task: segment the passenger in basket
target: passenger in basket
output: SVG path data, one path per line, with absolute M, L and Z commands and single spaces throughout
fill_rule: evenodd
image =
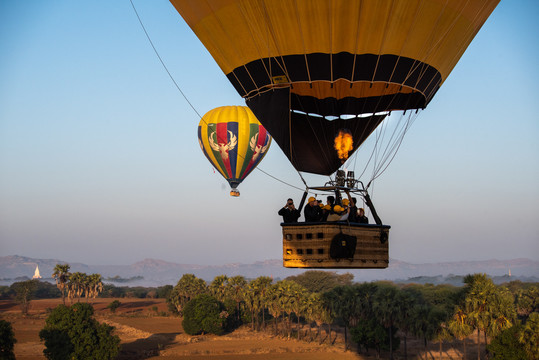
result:
M 348 219 L 348 213 L 344 208 L 339 205 L 335 205 L 332 213 L 328 215 L 327 221 L 330 222 L 346 220 Z
M 335 198 L 332 196 L 328 196 L 326 205 L 322 207 L 322 217 L 321 221 L 327 221 L 328 216 L 333 213 L 333 209 L 335 201 Z
M 296 223 L 301 215 L 300 211 L 299 210 L 295 208 L 293 200 L 290 197 L 287 201 L 286 205 L 278 211 L 278 215 L 282 216 L 283 218 L 283 223 Z
M 354 196 L 350 199 L 352 200 L 349 206 L 350 210 L 349 209 L 349 214 L 348 221 L 351 222 L 358 222 L 358 209 L 356 205 L 357 200 Z
M 333 210 L 333 208 L 335 205 L 335 197 L 333 196 L 328 196 L 327 199 L 327 203 L 325 203 L 331 207 L 331 210 Z
M 358 215 L 357 222 L 365 224 L 368 224 L 369 222 L 368 218 L 365 216 L 365 212 L 363 208 L 359 208 L 358 211 Z
M 318 205 L 316 200 L 313 196 L 308 199 L 308 204 L 305 206 L 304 211 L 305 222 L 320 222 L 322 218 L 322 213 L 321 209 Z

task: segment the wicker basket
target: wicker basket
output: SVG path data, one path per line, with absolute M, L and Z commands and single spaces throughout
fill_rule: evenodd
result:
M 388 238 L 390 226 L 386 225 L 381 226 L 366 224 L 336 222 L 334 223 L 282 223 L 283 233 L 283 266 L 291 268 L 387 268 L 389 260 L 388 253 Z M 335 249 L 342 246 L 348 246 L 346 255 L 335 255 Z

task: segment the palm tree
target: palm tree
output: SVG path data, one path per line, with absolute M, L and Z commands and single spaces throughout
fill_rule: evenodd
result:
M 399 306 L 401 305 L 397 300 L 398 289 L 396 287 L 389 285 L 379 286 L 377 293 L 375 293 L 374 312 L 376 316 L 388 330 L 389 334 L 389 339 L 390 359 L 393 360 L 393 335 L 392 330 L 400 312 Z
M 81 272 L 75 272 L 70 276 L 68 284 L 68 296 L 71 302 L 75 296 L 78 298 L 78 302 L 80 302 L 80 298 L 85 291 L 85 287 L 87 275 Z
M 471 324 L 477 330 L 478 344 L 478 360 L 480 359 L 480 332 L 483 332 L 485 340 L 485 345 L 487 345 L 487 333 L 495 335 L 504 329 L 511 327 L 516 316 L 516 312 L 513 305 L 513 296 L 506 290 L 497 288 L 492 281 L 486 274 L 476 274 L 466 276 L 464 280 L 466 284 L 466 296 L 464 301 L 465 309 Z
M 306 300 L 305 299 L 308 294 L 307 289 L 295 282 L 291 285 L 289 295 L 289 308 L 291 312 L 294 312 L 297 318 L 297 327 L 298 341 L 300 338 L 300 319 L 303 311 L 305 307 Z
M 71 274 L 69 271 L 70 269 L 70 265 L 68 264 L 57 264 L 54 268 L 52 276 L 55 280 L 57 286 L 60 291 L 62 296 L 63 303 L 65 306 L 65 292 L 67 285 L 67 283 Z
M 193 274 L 184 274 L 180 279 L 177 284 L 173 289 L 170 296 L 170 300 L 171 304 L 175 307 L 177 311 L 181 314 L 186 303 L 193 298 L 208 291 L 207 286 L 204 280 L 198 278 Z
M 512 327 L 516 317 L 516 309 L 514 305 L 514 296 L 505 288 L 497 288 L 492 297 L 490 307 L 492 314 L 492 318 L 487 331 L 489 335 L 493 338 L 500 334 L 504 330 Z
M 290 338 L 291 332 L 291 313 L 293 312 L 292 308 L 292 304 L 293 300 L 292 299 L 293 289 L 297 284 L 296 282 L 288 280 L 283 280 L 278 282 L 280 289 L 279 288 L 280 295 L 278 299 L 282 314 L 283 322 L 287 323 L 286 324 L 287 333 L 287 337 Z M 288 315 L 285 321 L 285 314 Z
M 258 313 L 260 306 L 260 301 L 258 293 L 257 284 L 251 281 L 245 289 L 243 293 L 243 300 L 247 308 L 251 314 L 251 326 L 252 330 L 255 330 L 255 317 L 258 318 Z
M 242 294 L 247 284 L 246 280 L 243 276 L 239 275 L 227 279 L 230 286 L 231 297 L 236 303 L 237 321 L 240 321 L 241 317 L 240 310 L 240 305 L 243 297 Z
M 453 337 L 448 329 L 446 321 L 447 313 L 442 309 L 435 306 L 429 314 L 430 330 L 432 334 L 430 338 L 439 343 L 439 349 L 440 359 L 442 359 L 443 343 L 444 340 L 449 340 Z
M 268 292 L 273 280 L 267 276 L 261 276 L 253 280 L 254 285 L 258 296 L 259 303 L 259 307 L 262 312 L 262 326 L 265 330 L 265 310 L 267 307 L 266 302 L 267 292 Z
M 319 344 L 322 344 L 322 332 L 321 326 L 325 323 L 329 325 L 333 320 L 331 312 L 324 302 L 322 295 L 316 293 L 315 302 L 315 308 L 316 310 L 314 314 L 315 316 L 315 321 L 318 327 L 318 332 Z M 329 342 L 329 335 L 328 340 Z
M 227 297 L 228 287 L 228 277 L 225 275 L 219 275 L 218 277 L 217 275 L 209 286 L 210 293 L 218 300 L 222 302 L 224 302 L 226 297 Z
M 539 359 L 539 313 L 533 311 L 529 316 L 523 329 L 519 336 L 519 341 L 523 346 L 530 359 L 536 360 Z
M 309 342 L 313 341 L 312 340 L 312 331 L 311 326 L 312 322 L 316 322 L 319 317 L 315 314 L 320 311 L 319 307 L 320 303 L 320 293 L 310 293 L 305 299 L 305 306 L 303 314 L 309 325 Z
M 331 318 L 334 319 L 340 316 L 339 306 L 340 302 L 340 287 L 336 287 L 329 291 L 322 294 L 323 305 L 327 310 Z M 328 344 L 331 344 L 331 332 L 332 334 L 331 326 L 331 322 L 327 322 L 328 328 L 327 332 L 328 336 Z
M 91 291 L 92 291 L 91 279 L 90 277 L 91 275 L 84 274 L 83 278 L 82 279 L 82 287 L 87 304 L 88 303 Z
M 281 309 L 281 305 L 280 298 L 282 296 L 280 284 L 278 283 L 270 286 L 266 294 L 265 301 L 268 311 L 272 315 L 274 319 L 274 327 L 275 335 L 278 335 L 278 319 L 282 313 Z
M 97 274 L 92 274 L 88 276 L 88 296 L 93 298 L 94 299 L 96 298 L 98 294 L 102 292 L 104 288 L 101 278 L 101 275 L 96 273 Z
M 418 303 L 412 308 L 411 312 L 412 324 L 411 330 L 414 335 L 419 338 L 424 340 L 425 354 L 427 353 L 427 341 L 429 337 L 430 333 L 429 328 L 430 324 L 428 319 L 431 308 L 430 306 L 425 304 Z
M 411 310 L 413 307 L 415 299 L 411 293 L 405 290 L 398 292 L 396 301 L 399 305 L 396 315 L 396 319 L 395 320 L 396 324 L 404 334 L 404 359 L 407 360 L 407 339 L 408 335 L 411 330 L 413 324 L 412 323 Z
M 459 307 L 457 307 L 454 314 L 452 318 L 448 323 L 448 328 L 455 338 L 461 340 L 463 344 L 463 360 L 466 360 L 466 338 L 473 332 L 473 328 L 468 322 L 468 318 L 466 313 Z

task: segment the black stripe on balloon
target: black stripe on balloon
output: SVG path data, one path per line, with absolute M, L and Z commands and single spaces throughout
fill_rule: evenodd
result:
M 355 81 L 367 81 L 384 82 L 401 85 L 412 88 L 428 97 L 421 101 L 416 100 L 418 95 L 401 94 L 397 102 L 398 106 L 392 109 L 407 109 L 422 108 L 426 106 L 442 80 L 440 72 L 432 66 L 410 58 L 387 55 L 363 54 L 357 55 L 354 64 L 354 54 L 344 52 L 336 54 L 315 53 L 304 55 L 288 55 L 277 58 L 266 58 L 253 61 L 237 68 L 226 76 L 243 98 L 253 91 L 272 85 L 272 78 L 288 75 L 290 82 L 328 81 L 342 79 Z M 271 74 L 267 76 L 270 68 Z M 307 72 L 307 63 L 309 67 Z

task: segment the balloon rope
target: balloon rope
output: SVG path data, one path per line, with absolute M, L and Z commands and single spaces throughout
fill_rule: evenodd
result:
M 186 101 L 195 112 L 198 116 L 198 117 L 202 119 L 202 117 L 195 108 L 181 89 L 172 76 L 164 62 L 157 51 L 148 33 L 145 28 L 137 11 L 134 5 L 132 0 L 130 0 L 130 2 L 136 15 L 141 26 L 156 55 L 172 81 Z
M 204 119 L 192 104 L 189 100 L 185 94 L 181 89 L 173 77 L 159 54 L 152 41 L 138 13 L 132 0 L 130 2 L 141 26 L 146 36 L 163 67 L 174 84 L 189 105 L 201 120 L 206 123 Z M 305 191 L 302 188 L 295 186 L 284 181 L 279 179 L 263 170 L 259 167 L 254 168 L 277 181 L 296 189 L 301 191 Z M 305 181 L 301 175 L 298 170 L 298 173 L 306 186 Z M 244 156 L 238 155 L 242 157 Z

